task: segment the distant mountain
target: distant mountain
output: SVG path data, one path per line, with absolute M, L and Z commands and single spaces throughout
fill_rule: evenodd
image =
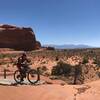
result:
M 42 45 L 45 47 L 49 47 L 47 46 L 53 47 L 57 49 L 72 49 L 85 48 L 94 48 L 91 46 L 81 44 L 79 45 L 70 44 L 58 45 L 48 44 L 50 45 Z

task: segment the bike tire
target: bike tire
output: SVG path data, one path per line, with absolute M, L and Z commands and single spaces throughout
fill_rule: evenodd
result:
M 16 83 L 20 84 L 22 81 L 21 82 L 21 77 L 19 73 L 19 79 L 20 77 L 19 81 L 16 76 L 18 72 L 20 73 L 19 69 L 18 71 L 17 69 L 14 73 L 14 81 L 15 79 Z
M 34 84 L 38 82 L 39 80 L 39 75 L 37 71 L 33 69 L 32 69 L 28 72 L 27 77 L 28 81 L 32 84 Z M 34 77 L 33 79 L 30 78 L 30 74 L 33 78 Z M 33 76 L 33 75 L 34 75 L 35 76 Z

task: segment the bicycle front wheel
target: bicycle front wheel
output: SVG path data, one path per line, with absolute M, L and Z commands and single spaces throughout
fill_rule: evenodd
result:
M 29 71 L 27 77 L 28 81 L 32 84 L 34 84 L 38 82 L 39 80 L 39 75 L 37 71 L 33 69 Z

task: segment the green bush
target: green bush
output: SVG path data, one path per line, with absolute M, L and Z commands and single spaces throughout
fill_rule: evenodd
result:
M 72 66 L 61 61 L 57 63 L 57 65 L 52 68 L 52 70 L 51 74 L 54 75 L 69 75 L 71 72 Z
M 98 64 L 96 65 L 100 67 L 100 59 L 94 58 L 94 64 Z
M 71 66 L 70 64 L 66 64 L 66 63 L 59 61 L 61 62 L 56 63 L 58 64 L 52 68 L 52 73 L 50 73 L 54 76 L 56 76 L 60 79 L 68 83 L 69 84 L 83 84 L 84 81 L 82 73 L 82 67 L 79 63 L 79 65 Z
M 84 57 L 82 63 L 83 64 L 89 63 L 88 62 L 88 57 Z

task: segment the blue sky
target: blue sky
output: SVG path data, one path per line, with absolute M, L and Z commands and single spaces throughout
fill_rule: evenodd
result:
M 43 44 L 83 44 L 100 47 L 100 0 L 0 0 L 0 23 L 3 24 L 13 24 L 19 26 L 32 27 L 35 33 L 38 40 Z

